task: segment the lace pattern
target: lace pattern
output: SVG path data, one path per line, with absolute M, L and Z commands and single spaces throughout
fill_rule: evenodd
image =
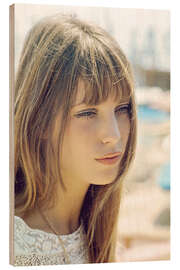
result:
M 48 233 L 40 230 L 30 228 L 20 217 L 14 216 L 14 252 L 15 256 L 14 264 L 15 266 L 38 265 L 50 265 L 65 264 L 65 258 L 63 249 L 59 241 L 58 236 L 52 233 Z M 77 230 L 71 234 L 65 235 L 61 235 L 65 248 L 69 256 L 70 264 L 77 264 L 88 263 L 88 252 L 87 245 L 86 236 L 83 229 L 83 223 Z

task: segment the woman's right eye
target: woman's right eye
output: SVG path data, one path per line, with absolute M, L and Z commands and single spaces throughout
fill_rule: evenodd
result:
M 94 111 L 85 111 L 75 114 L 75 117 L 80 118 L 85 118 L 90 119 L 96 116 L 96 112 Z

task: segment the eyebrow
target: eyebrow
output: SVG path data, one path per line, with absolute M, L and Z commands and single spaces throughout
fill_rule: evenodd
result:
M 73 104 L 71 108 L 73 108 L 81 105 L 92 106 L 97 106 L 101 104 L 101 102 L 98 104 L 88 104 L 83 101 L 77 104 Z M 117 101 L 117 105 L 125 104 L 130 103 L 130 98 L 127 98 L 118 102 Z
M 131 99 L 130 97 L 123 99 L 118 101 L 119 104 L 123 103 L 121 104 L 126 103 L 130 103 Z
M 83 101 L 77 104 L 73 104 L 72 107 L 72 108 L 75 107 L 82 105 L 89 105 L 87 104 Z

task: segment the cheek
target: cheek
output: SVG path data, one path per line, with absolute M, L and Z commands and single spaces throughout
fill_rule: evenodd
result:
M 130 125 L 131 125 L 129 117 L 127 116 L 128 117 L 123 117 L 119 122 L 119 126 L 118 124 L 120 132 L 124 145 L 127 141 L 130 133 Z
M 65 134 L 65 145 L 70 148 L 71 146 L 71 149 L 75 147 L 76 148 L 78 149 L 80 146 L 80 148 L 86 146 L 85 149 L 87 148 L 91 140 L 94 136 L 96 128 L 95 125 L 91 125 L 87 122 L 89 121 L 81 121 L 78 119 L 72 119 L 74 120 L 70 121 L 66 129 Z
M 93 125 L 91 121 L 92 120 L 84 120 L 77 119 L 73 120 L 70 124 L 69 129 L 69 133 L 73 133 L 74 135 L 78 137 L 80 136 L 86 138 L 86 136 L 89 137 L 89 135 L 94 133 L 97 127 L 97 123 L 94 121 L 93 120 Z

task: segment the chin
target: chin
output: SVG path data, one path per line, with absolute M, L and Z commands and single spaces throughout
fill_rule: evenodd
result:
M 106 185 L 110 184 L 114 182 L 116 178 L 116 176 L 107 178 L 99 179 L 96 180 L 91 182 L 93 183 L 90 184 L 99 185 Z

